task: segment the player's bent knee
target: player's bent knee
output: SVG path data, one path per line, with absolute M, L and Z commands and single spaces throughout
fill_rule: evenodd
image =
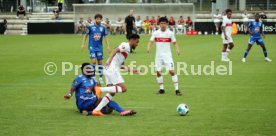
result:
M 170 70 L 169 72 L 171 76 L 174 76 L 175 75 L 175 71 L 174 70 Z

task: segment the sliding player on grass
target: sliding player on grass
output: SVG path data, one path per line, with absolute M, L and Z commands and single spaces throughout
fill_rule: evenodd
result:
M 85 47 L 85 43 L 88 36 L 89 36 L 89 44 L 88 48 L 90 53 L 90 57 L 92 64 L 93 69 L 96 71 L 96 62 L 98 62 L 98 66 L 99 74 L 100 78 L 99 79 L 100 84 L 103 84 L 103 78 L 102 80 L 103 72 L 103 67 L 102 63 L 103 57 L 103 49 L 102 44 L 103 36 L 108 48 L 106 49 L 110 50 L 110 47 L 107 35 L 109 35 L 105 26 L 101 24 L 102 18 L 103 18 L 101 14 L 96 14 L 94 18 L 95 18 L 95 23 L 90 25 L 87 27 L 87 31 L 85 35 L 83 37 L 81 49 L 83 50 Z M 95 79 L 96 81 L 96 77 L 94 77 Z M 94 76 L 96 75 L 95 73 Z
M 261 15 L 257 14 L 255 16 L 255 21 L 250 22 L 249 26 L 249 30 L 250 36 L 248 43 L 248 48 L 246 50 L 242 59 L 242 62 L 246 62 L 246 58 L 251 48 L 255 42 L 262 48 L 265 59 L 265 61 L 269 62 L 273 61 L 266 56 L 268 56 L 267 53 L 266 48 L 264 42 L 262 38 L 263 36 L 264 39 L 265 37 L 263 30 L 262 31 L 263 24 L 260 20 L 260 16 Z M 262 35 L 262 37 L 260 36 Z
M 229 60 L 228 56 L 230 52 L 234 46 L 232 37 L 231 32 L 232 34 L 232 22 L 231 18 L 232 14 L 232 10 L 230 9 L 226 9 L 225 14 L 226 12 L 226 16 L 224 18 L 223 16 L 222 27 L 222 34 L 223 46 L 221 60 L 224 61 L 230 61 L 230 58 Z
M 139 71 L 138 70 L 129 68 L 124 65 L 124 62 L 130 53 L 130 49 L 135 49 L 138 45 L 140 36 L 136 34 L 133 34 L 129 36 L 129 40 L 130 41 L 121 43 L 117 48 L 113 50 L 107 61 L 105 65 L 104 73 L 106 81 L 107 87 L 95 87 L 95 91 L 97 96 L 100 96 L 103 92 L 107 93 L 97 107 L 93 110 L 92 114 L 96 116 L 103 116 L 103 114 L 100 110 L 109 103 L 115 94 L 115 93 L 119 93 L 126 92 L 127 89 L 123 79 L 120 73 L 120 69 L 125 69 L 130 72 L 135 73 L 139 73 Z M 131 110 L 130 112 L 135 112 Z
M 92 77 L 94 73 L 94 70 L 90 64 L 91 63 L 83 63 L 81 69 L 82 71 L 82 75 L 77 76 L 73 81 L 71 89 L 64 95 L 64 99 L 69 100 L 75 91 L 76 104 L 79 111 L 81 113 L 88 115 L 92 115 L 92 112 L 94 108 L 98 105 L 101 100 L 101 98 L 94 95 L 94 87 L 96 86 L 96 82 L 95 81 Z M 125 110 L 118 105 L 119 104 L 114 101 L 110 101 L 106 107 L 102 109 L 103 113 L 107 114 L 112 112 L 112 110 L 115 110 L 120 113 L 121 116 L 126 116 L 135 114 L 137 112 L 135 112 L 131 110 Z
M 181 96 L 181 92 L 179 91 L 178 84 L 178 78 L 175 72 L 174 67 L 174 63 L 172 57 L 170 46 L 171 41 L 175 46 L 177 55 L 181 54 L 180 53 L 179 49 L 174 33 L 167 28 L 168 24 L 168 19 L 165 17 L 161 17 L 159 20 L 159 24 L 161 29 L 158 30 L 153 33 L 150 40 L 148 44 L 147 51 L 149 54 L 152 45 L 155 40 L 156 44 L 156 53 L 155 62 L 157 74 L 157 81 L 160 87 L 160 90 L 156 93 L 159 94 L 164 94 L 165 92 L 163 83 L 162 70 L 163 66 L 169 70 L 170 75 L 171 75 L 175 90 L 175 92 L 177 96 Z

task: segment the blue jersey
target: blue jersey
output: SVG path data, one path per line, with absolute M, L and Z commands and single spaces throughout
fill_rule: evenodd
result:
M 249 28 L 252 33 L 252 36 L 255 38 L 261 38 L 261 36 L 263 24 L 262 22 L 252 21 L 251 21 L 249 25 Z
M 93 24 L 92 24 L 88 26 L 86 34 L 89 35 L 89 50 L 98 51 L 102 51 L 102 41 L 103 37 L 108 35 L 107 29 L 102 24 L 96 25 L 95 23 Z
M 95 80 L 91 77 L 92 78 L 89 78 L 84 75 L 78 75 L 74 80 L 72 84 L 72 89 L 73 87 L 76 91 L 75 92 L 76 104 L 79 109 L 86 109 L 88 105 L 89 106 L 93 105 L 96 100 L 96 96 L 94 95 L 92 91 L 96 84 Z M 90 93 L 87 93 L 88 92 Z

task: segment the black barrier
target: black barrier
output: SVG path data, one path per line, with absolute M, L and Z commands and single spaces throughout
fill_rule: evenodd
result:
M 29 23 L 27 24 L 28 28 L 28 34 L 74 34 L 74 23 L 72 22 L 49 22 L 45 23 Z
M 0 23 L 0 34 L 4 34 L 4 23 Z
M 195 25 L 195 30 L 197 31 L 201 31 L 204 35 L 204 32 L 208 32 L 208 34 L 215 33 L 215 26 L 213 22 L 196 22 Z M 264 22 L 263 30 L 265 34 L 276 34 L 276 22 Z M 240 34 L 244 33 L 243 30 L 244 26 L 243 28 L 243 22 L 232 22 L 237 24 L 238 32 Z

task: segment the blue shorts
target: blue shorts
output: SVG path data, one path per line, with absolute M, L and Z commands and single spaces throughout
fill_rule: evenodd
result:
M 90 59 L 92 59 L 96 58 L 98 60 L 103 60 L 103 51 L 96 51 L 92 49 L 89 49 Z
M 252 37 L 252 35 L 249 39 L 248 43 L 252 45 L 253 45 L 256 41 L 257 45 L 264 45 L 264 42 L 262 38 L 260 37 L 255 38 L 257 37 Z
M 77 101 L 77 106 L 80 111 L 85 110 L 90 111 L 94 109 L 95 108 L 95 104 L 97 100 L 96 96 L 91 97 L 81 96 L 80 96 Z

